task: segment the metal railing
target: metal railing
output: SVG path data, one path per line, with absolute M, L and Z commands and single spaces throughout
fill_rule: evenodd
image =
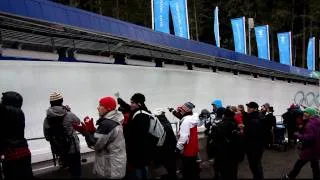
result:
M 43 140 L 46 138 L 44 137 L 36 137 L 32 138 L 26 138 L 27 141 L 34 141 L 39 140 Z M 178 130 L 178 122 L 174 122 L 176 123 L 170 123 L 171 125 L 175 125 L 175 131 L 177 134 Z M 81 134 L 77 132 L 77 135 L 79 135 Z

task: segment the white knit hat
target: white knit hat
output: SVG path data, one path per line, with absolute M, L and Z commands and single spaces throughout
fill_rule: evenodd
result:
M 61 94 L 57 92 L 53 92 L 50 96 L 50 102 L 58 100 L 63 99 L 62 95 Z

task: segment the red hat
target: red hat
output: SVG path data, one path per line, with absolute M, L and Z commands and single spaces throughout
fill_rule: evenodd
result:
M 109 97 L 104 97 L 99 100 L 100 105 L 102 106 L 107 110 L 111 111 L 116 109 L 117 104 L 116 100 L 112 97 L 108 96 Z

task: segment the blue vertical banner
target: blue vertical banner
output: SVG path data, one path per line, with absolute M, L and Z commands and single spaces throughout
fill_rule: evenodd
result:
M 169 6 L 170 0 L 152 0 L 152 6 L 153 22 L 153 26 L 152 26 L 155 31 L 167 33 L 169 34 L 170 33 L 169 24 Z
M 261 26 L 255 27 L 255 33 L 257 45 L 258 53 L 258 57 L 263 59 L 270 60 L 270 52 L 269 35 L 269 26 L 267 25 L 263 26 Z
M 307 54 L 307 69 L 310 70 L 315 71 L 315 37 L 311 37 L 309 40 Z
M 220 47 L 220 40 L 219 25 L 219 18 L 218 13 L 219 15 L 218 10 L 219 12 L 218 7 L 216 7 L 214 13 L 214 32 L 216 44 L 217 47 Z
M 188 14 L 186 0 L 171 0 L 170 3 L 170 7 L 171 13 L 173 20 L 174 29 L 175 35 L 184 38 L 189 39 L 189 31 L 188 18 Z
M 235 51 L 241 53 L 245 54 L 247 53 L 246 44 L 246 39 L 245 22 L 245 17 L 243 17 L 239 18 L 231 19 L 232 28 L 233 32 L 234 41 Z
M 279 51 L 280 63 L 288 65 L 292 65 L 292 58 L 291 41 L 291 32 L 286 32 L 282 33 L 279 33 L 277 34 L 278 38 L 278 45 Z

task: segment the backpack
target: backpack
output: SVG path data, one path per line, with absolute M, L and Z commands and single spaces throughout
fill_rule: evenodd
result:
M 150 124 L 148 133 L 152 136 L 156 138 L 157 140 L 156 145 L 157 147 L 161 147 L 163 145 L 166 138 L 166 133 L 164 127 L 156 116 L 145 111 L 141 110 L 142 111 L 138 111 L 133 115 L 132 119 L 134 119 L 135 116 L 141 113 L 144 114 L 148 115 L 150 118 Z
M 71 143 L 71 139 L 69 135 L 67 134 L 65 129 L 63 125 L 63 120 L 64 122 L 65 115 L 63 116 L 51 117 L 47 117 L 47 121 L 49 126 L 48 132 L 49 138 L 50 143 L 56 154 L 61 155 L 67 154 L 70 149 Z

